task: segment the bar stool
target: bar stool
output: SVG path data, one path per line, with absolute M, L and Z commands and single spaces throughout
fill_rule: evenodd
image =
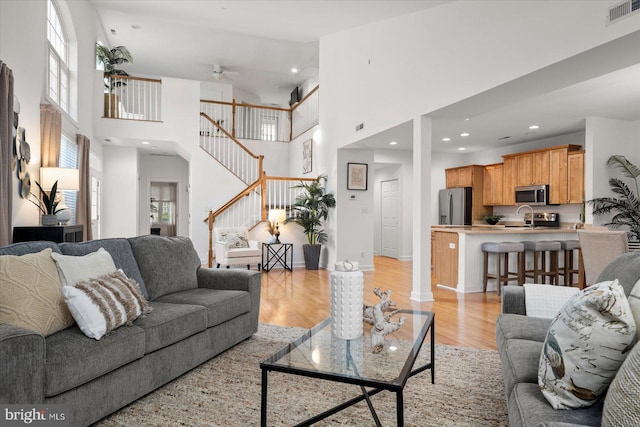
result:
M 563 250 L 564 256 L 563 267 L 559 269 L 558 274 L 563 276 L 563 286 L 576 286 L 580 287 L 580 280 L 581 268 L 575 266 L 574 259 L 574 255 L 577 254 L 578 260 L 578 264 L 580 264 L 581 254 L 581 248 L 579 240 L 569 240 L 565 241 L 560 241 L 562 252 Z M 574 275 L 577 275 L 577 281 L 574 283 Z M 577 251 L 575 254 L 574 251 Z
M 484 242 L 481 246 L 484 258 L 483 292 L 486 292 L 488 280 L 494 278 L 497 282 L 497 294 L 501 295 L 501 286 L 503 283 L 507 286 L 509 281 L 517 281 L 518 286 L 524 282 L 524 244 L 516 242 Z M 509 254 L 513 252 L 518 253 L 517 264 L 517 272 L 509 272 Z M 489 254 L 497 254 L 497 267 L 495 273 L 489 273 L 488 268 Z M 504 268 L 502 268 L 502 261 L 504 261 Z
M 533 269 L 525 269 L 524 278 L 533 278 L 533 283 L 537 283 L 542 284 L 546 283 L 546 277 L 550 278 L 550 284 L 558 284 L 558 254 L 561 249 L 561 243 L 558 241 L 523 241 L 526 259 L 526 252 L 533 252 Z M 549 269 L 547 269 L 547 252 L 550 258 Z

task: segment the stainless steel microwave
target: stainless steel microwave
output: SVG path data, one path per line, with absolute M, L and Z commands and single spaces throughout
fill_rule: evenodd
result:
M 548 205 L 548 185 L 537 185 L 533 186 L 517 187 L 515 189 L 515 205 L 521 205 L 525 204 L 530 205 Z

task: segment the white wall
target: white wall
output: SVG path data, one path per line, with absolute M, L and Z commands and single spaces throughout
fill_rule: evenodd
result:
M 189 176 L 189 164 L 182 158 L 178 156 L 160 156 L 159 155 L 140 155 L 140 162 L 139 217 L 139 223 L 138 228 L 139 234 L 150 234 L 150 186 L 151 182 L 169 182 L 177 184 L 177 203 L 178 207 L 176 227 L 176 235 L 183 236 L 189 236 L 189 194 L 188 190 Z
M 103 179 L 102 238 L 131 237 L 138 235 L 138 202 L 139 162 L 137 149 L 130 147 L 104 147 L 103 154 Z
M 621 173 L 606 166 L 607 159 L 613 155 L 624 155 L 632 164 L 640 165 L 640 152 L 637 147 L 640 140 L 640 121 L 632 122 L 594 117 L 588 117 L 586 123 L 586 153 L 585 157 L 586 181 L 585 196 L 586 200 L 601 197 L 615 196 L 610 189 L 608 182 L 611 177 L 622 179 L 635 188 L 633 180 L 623 177 Z M 592 223 L 597 226 L 608 222 L 609 218 L 604 216 L 594 217 L 592 213 L 592 208 L 587 204 L 586 211 L 586 223 Z

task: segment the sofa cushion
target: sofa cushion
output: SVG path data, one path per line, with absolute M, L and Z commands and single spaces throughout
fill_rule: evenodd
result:
M 640 251 L 634 251 L 619 256 L 606 266 L 598 278 L 597 283 L 605 281 L 611 281 L 617 279 L 624 289 L 625 294 L 628 296 L 635 284 L 640 278 Z
M 140 358 L 144 355 L 145 347 L 145 335 L 144 330 L 136 326 L 125 326 L 117 329 L 99 341 L 88 338 L 76 327 L 66 329 L 46 338 L 45 389 L 45 396 L 50 397 L 84 384 L 132 361 Z
M 145 330 L 145 353 L 149 353 L 179 341 L 204 330 L 207 328 L 207 311 L 202 305 L 178 304 L 172 304 L 155 301 L 150 303 L 152 311 L 145 316 L 136 320 L 133 324 Z
M 59 245 L 61 253 L 65 255 L 82 256 L 96 251 L 100 248 L 104 248 L 111 256 L 117 268 L 122 269 L 127 276 L 137 282 L 144 297 L 149 300 L 149 295 L 132 251 L 131 245 L 127 239 L 123 238 L 112 238 L 110 239 L 103 239 L 77 243 L 62 243 Z
M 586 426 L 600 426 L 602 415 L 603 400 L 601 399 L 592 406 L 585 408 L 570 410 L 554 410 L 543 396 L 537 383 L 521 383 L 516 384 L 508 400 L 509 427 L 538 427 L 543 423 L 563 422 L 576 424 Z
M 520 339 L 543 342 L 546 336 L 547 330 L 553 320 L 534 317 L 530 317 L 517 314 L 504 313 L 499 315 L 496 324 L 496 334 L 497 340 Z
M 237 258 L 252 257 L 261 256 L 262 253 L 260 249 L 248 248 L 231 248 L 224 253 L 226 258 Z
M 247 236 L 245 232 L 239 231 L 233 231 L 219 231 L 217 234 L 219 239 L 223 242 L 228 245 L 228 247 L 233 249 L 240 248 L 248 248 L 249 244 Z
M 136 282 L 126 277 L 121 269 L 110 274 L 77 283 L 72 286 L 63 286 L 62 291 L 67 305 L 79 327 L 86 336 L 99 340 L 106 334 L 123 325 L 130 324 L 141 315 L 147 313 L 151 310 L 146 300 L 142 295 Z
M 153 235 L 129 238 L 133 252 L 151 300 L 155 300 L 164 295 L 179 291 L 197 288 L 197 271 L 201 264 L 199 257 L 193 246 L 192 242 L 187 237 L 168 237 Z
M 249 312 L 251 307 L 250 296 L 248 292 L 232 290 L 219 290 L 199 288 L 196 289 L 178 292 L 163 296 L 157 300 L 161 302 L 179 304 L 192 304 L 204 306 L 207 311 L 207 327 L 212 327 L 218 325 L 242 314 Z
M 77 283 L 111 273 L 116 271 L 117 269 L 110 254 L 101 247 L 96 251 L 83 256 L 72 256 L 54 253 L 52 255 L 58 269 L 60 280 L 63 286 L 72 286 Z
M 640 280 L 638 280 L 631 291 L 628 297 L 629 305 L 636 324 L 636 340 L 640 342 Z
M 636 426 L 640 425 L 640 401 L 638 397 L 640 394 L 640 346 L 636 345 L 629 354 L 611 383 L 604 402 L 602 423 L 603 427 L 626 426 Z
M 539 371 L 539 384 L 545 397 L 555 409 L 579 408 L 591 405 L 604 393 L 624 360 L 635 338 L 635 322 L 622 286 L 616 280 L 593 285 L 583 290 L 568 300 L 549 327 L 540 360 Z
M 0 256 L 0 323 L 13 325 L 35 331 L 42 335 L 47 336 L 73 325 L 73 319 L 63 299 L 60 281 L 55 263 L 51 256 L 52 248 L 46 248 L 40 252 L 27 254 L 19 256 L 11 255 Z
M 501 358 L 501 367 L 506 396 L 510 396 L 515 385 L 519 383 L 530 383 L 537 384 L 538 378 L 538 367 L 542 346 L 541 342 L 517 339 L 511 339 L 506 341 L 506 347 L 500 352 Z
M 537 317 L 549 319 L 553 319 L 557 314 L 568 299 L 575 294 L 579 292 L 578 288 L 567 286 L 561 286 L 541 284 L 527 283 L 522 286 L 525 288 L 525 297 L 526 315 L 530 317 Z

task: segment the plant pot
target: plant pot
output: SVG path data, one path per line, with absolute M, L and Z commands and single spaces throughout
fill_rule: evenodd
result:
M 305 263 L 305 268 L 308 270 L 318 270 L 319 262 L 320 255 L 322 246 L 318 244 L 313 245 L 307 244 L 302 244 Z
M 45 226 L 53 226 L 57 225 L 57 215 L 53 214 L 51 215 L 42 215 L 41 220 L 42 225 Z
M 104 118 L 119 118 L 119 95 L 112 93 L 104 93 Z

